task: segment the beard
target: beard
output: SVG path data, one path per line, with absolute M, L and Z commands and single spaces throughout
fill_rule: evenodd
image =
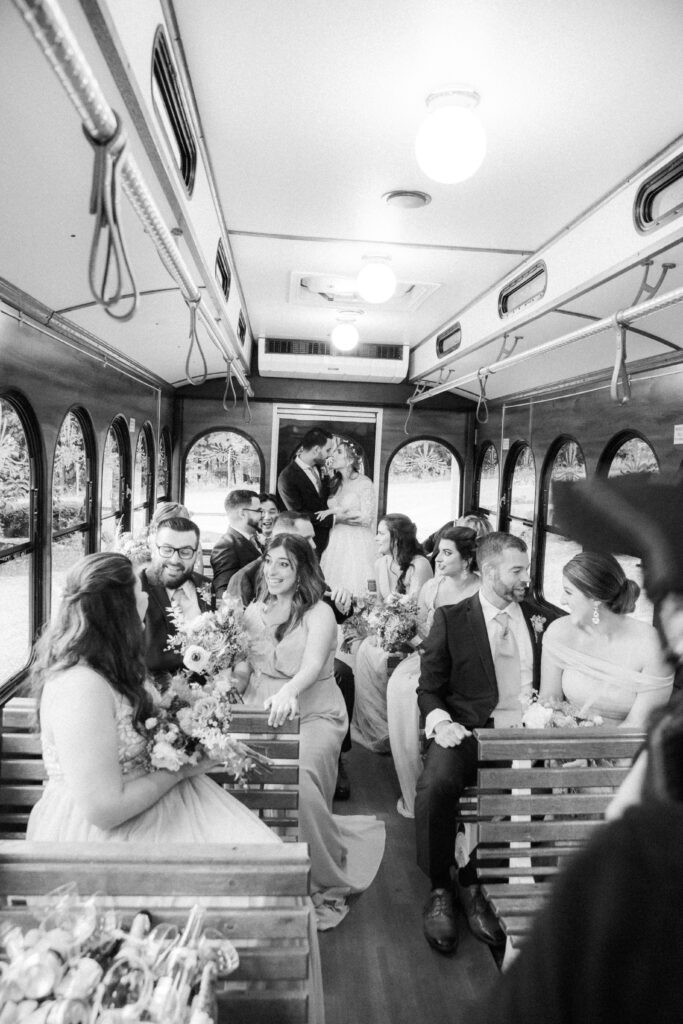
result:
M 153 585 L 162 586 L 168 589 L 178 589 L 188 580 L 192 578 L 193 572 L 192 568 L 186 569 L 182 567 L 182 572 L 176 574 L 173 570 L 170 577 L 168 571 L 169 567 L 162 563 L 155 563 L 147 571 L 147 578 Z

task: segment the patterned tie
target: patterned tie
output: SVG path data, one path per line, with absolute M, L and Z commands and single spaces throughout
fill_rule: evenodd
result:
M 521 666 L 518 646 L 511 625 L 510 615 L 504 610 L 493 617 L 499 628 L 494 644 L 493 656 L 499 699 L 493 714 L 495 724 L 502 727 L 521 723 L 522 708 L 520 703 L 521 679 Z
M 171 603 L 177 615 L 186 622 L 192 615 L 191 601 L 182 586 L 175 590 Z

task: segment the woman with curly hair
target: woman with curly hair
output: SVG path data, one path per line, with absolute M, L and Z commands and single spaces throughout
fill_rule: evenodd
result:
M 375 563 L 375 581 L 377 598 L 384 602 L 391 594 L 408 595 L 416 598 L 424 583 L 433 576 L 432 569 L 416 538 L 416 525 L 404 514 L 387 514 L 379 522 L 376 539 L 379 557 Z M 384 753 L 389 752 L 389 737 L 386 696 L 389 675 L 388 666 L 389 654 L 378 646 L 373 637 L 366 637 L 358 648 L 354 670 L 356 691 L 351 733 L 353 739 L 375 752 Z
M 574 556 L 563 568 L 564 602 L 570 613 L 549 625 L 544 638 L 540 693 L 542 699 L 567 699 L 581 711 L 601 716 L 606 724 L 635 728 L 645 728 L 651 711 L 667 703 L 672 692 L 673 674 L 667 666 L 656 629 L 649 624 L 630 617 L 640 591 L 637 583 L 627 578 L 613 555 L 584 551 Z
M 277 726 L 298 714 L 300 718 L 299 824 L 301 840 L 310 846 L 312 896 L 317 911 L 319 931 L 335 927 L 347 913 L 346 896 L 363 890 L 371 884 L 381 861 L 384 847 L 384 824 L 371 817 L 332 815 L 332 804 L 337 778 L 338 760 L 348 721 L 344 700 L 334 677 L 333 665 L 336 642 L 336 623 L 331 608 L 321 600 L 325 585 L 310 542 L 295 534 L 277 534 L 269 543 L 264 556 L 257 599 L 245 609 L 244 626 L 250 638 L 249 663 L 236 667 L 235 673 L 246 704 L 264 706 L 270 710 L 270 724 Z
M 255 815 L 204 775 L 216 763 L 205 759 L 197 765 L 186 765 L 177 772 L 150 769 L 144 724 L 154 713 L 150 692 L 146 691 L 142 619 L 148 602 L 130 561 L 120 553 L 104 552 L 84 557 L 69 570 L 60 607 L 38 644 L 32 686 L 38 705 L 42 747 L 48 780 L 42 796 L 32 812 L 27 829 L 28 839 L 51 842 L 128 840 L 170 843 L 205 842 L 273 842 L 279 839 Z

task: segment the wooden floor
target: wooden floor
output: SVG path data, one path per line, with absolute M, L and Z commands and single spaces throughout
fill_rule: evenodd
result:
M 370 813 L 385 821 L 387 840 L 383 862 L 374 883 L 365 893 L 352 898 L 351 911 L 341 925 L 331 931 L 319 933 L 327 1024 L 461 1024 L 466 1024 L 472 1004 L 495 980 L 499 971 L 488 947 L 474 939 L 462 922 L 459 949 L 453 958 L 444 957 L 430 949 L 422 935 L 421 912 L 429 891 L 428 881 L 415 863 L 414 822 L 400 817 L 395 809 L 399 789 L 391 757 L 373 754 L 357 745 L 345 756 L 353 797 L 346 803 L 335 804 L 335 813 Z

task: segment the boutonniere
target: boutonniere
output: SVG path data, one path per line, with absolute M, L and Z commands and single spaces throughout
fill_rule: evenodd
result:
M 539 640 L 544 630 L 547 619 L 539 614 L 531 616 L 530 621 L 533 628 L 536 641 Z
M 205 583 L 196 589 L 198 596 L 203 602 L 209 606 L 212 604 L 212 591 L 210 583 Z

